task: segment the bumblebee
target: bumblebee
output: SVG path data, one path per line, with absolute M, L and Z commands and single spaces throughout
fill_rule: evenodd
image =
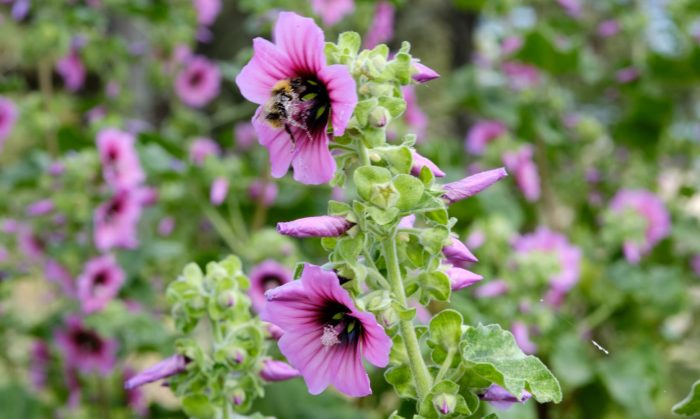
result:
M 296 141 L 292 132 L 293 127 L 301 130 L 311 137 L 310 131 L 320 117 L 324 115 L 327 107 L 321 99 L 326 96 L 321 94 L 322 87 L 319 83 L 297 77 L 280 81 L 273 87 L 271 97 L 263 107 L 262 117 L 272 126 L 276 128 L 284 128 L 295 143 Z

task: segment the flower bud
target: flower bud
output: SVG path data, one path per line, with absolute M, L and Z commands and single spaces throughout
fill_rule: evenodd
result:
M 424 83 L 435 79 L 440 77 L 440 74 L 434 70 L 414 59 L 412 63 L 415 71 L 412 76 L 413 80 L 419 83 Z
M 502 167 L 497 169 L 481 172 L 458 181 L 446 184 L 443 187 L 445 191 L 443 198 L 450 204 L 457 202 L 475 195 L 489 187 L 501 179 L 507 176 L 506 170 Z
M 454 413 L 457 402 L 455 395 L 445 393 L 441 393 L 433 397 L 433 403 L 435 407 L 441 415 L 448 415 Z
M 260 375 L 263 380 L 270 382 L 283 381 L 298 377 L 301 375 L 299 371 L 288 364 L 284 362 L 269 359 L 264 361 L 263 362 L 263 366 L 260 372 Z
M 383 184 L 377 184 L 373 185 L 370 193 L 370 197 L 369 201 L 375 205 L 381 208 L 386 209 L 394 206 L 397 202 L 399 198 L 399 194 L 395 187 L 390 183 L 385 183 Z
M 453 236 L 449 238 L 451 242 L 449 245 L 443 247 L 442 251 L 448 262 L 452 264 L 469 263 L 473 263 L 479 261 L 473 254 L 466 246 L 466 245 L 457 238 Z
M 219 177 L 213 181 L 210 191 L 210 201 L 213 205 L 217 206 L 222 204 L 228 195 L 229 183 L 227 179 L 223 177 Z
M 368 120 L 370 126 L 377 128 L 383 128 L 391 121 L 391 117 L 387 109 L 381 106 L 377 106 L 369 113 Z
M 176 354 L 140 372 L 129 379 L 124 384 L 124 388 L 128 390 L 159 380 L 178 374 L 185 371 L 186 365 L 191 361 L 182 355 Z
M 245 393 L 241 388 L 234 390 L 232 397 L 232 403 L 237 406 L 241 405 L 245 402 L 246 398 L 246 394 Z
M 413 158 L 413 164 L 411 170 L 411 174 L 415 176 L 419 175 L 423 167 L 427 167 L 432 172 L 435 177 L 444 177 L 445 174 L 437 165 L 427 158 L 421 155 L 417 152 L 415 150 L 411 150 Z
M 450 279 L 451 287 L 452 291 L 456 291 L 470 286 L 482 280 L 483 278 L 482 276 L 461 268 L 451 267 L 453 268 L 448 269 L 446 273 Z
M 219 294 L 218 299 L 218 303 L 220 307 L 225 309 L 230 308 L 234 306 L 236 301 L 236 296 L 234 292 L 232 291 L 226 291 Z
M 302 238 L 311 237 L 336 237 L 342 235 L 355 225 L 355 224 L 340 216 L 318 216 L 314 217 L 308 217 L 288 222 L 282 222 L 277 224 L 277 231 L 283 235 Z

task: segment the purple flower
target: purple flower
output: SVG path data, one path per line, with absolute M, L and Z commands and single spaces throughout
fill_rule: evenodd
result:
M 501 179 L 507 176 L 507 171 L 503 168 L 499 168 L 478 173 L 455 182 L 450 183 L 443 185 L 444 193 L 443 198 L 450 204 L 457 202 L 475 195 L 479 193 Z
M 450 267 L 452 268 L 447 269 L 446 273 L 450 280 L 451 286 L 452 291 L 457 291 L 470 286 L 482 280 L 483 278 L 482 276 L 474 273 L 465 269 L 454 267 Z
M 451 244 L 443 247 L 442 252 L 449 264 L 458 265 L 465 263 L 473 263 L 479 261 L 461 240 L 455 236 L 450 237 Z
M 536 164 L 533 160 L 533 148 L 528 144 L 522 146 L 519 150 L 512 152 L 505 152 L 502 157 L 504 165 L 510 173 L 512 173 L 519 188 L 527 201 L 534 202 L 540 198 L 540 179 Z
M 260 105 L 255 114 L 252 121 L 260 142 L 269 151 L 272 177 L 283 177 L 291 165 L 294 170 L 294 179 L 304 184 L 320 184 L 329 182 L 335 173 L 336 163 L 328 148 L 329 137 L 327 133 L 328 122 L 332 123 L 335 136 L 343 134 L 357 102 L 356 85 L 346 65 L 326 65 L 323 32 L 312 20 L 289 12 L 281 12 L 277 21 L 274 32 L 275 44 L 258 37 L 253 42 L 254 56 L 235 79 L 243 96 L 250 101 Z
M 234 132 L 235 144 L 237 148 L 242 151 L 247 151 L 253 145 L 257 138 L 257 134 L 253 125 L 249 122 L 239 122 L 234 127 Z
M 626 211 L 633 211 L 646 220 L 645 239 L 643 243 L 639 243 L 629 240 L 624 243 L 623 251 L 627 260 L 631 263 L 636 263 L 640 260 L 641 256 L 648 254 L 656 244 L 664 238 L 669 235 L 671 224 L 670 216 L 663 203 L 658 197 L 649 191 L 640 189 L 621 189 L 613 198 L 610 204 L 610 209 L 616 213 L 622 213 Z
M 507 409 L 511 407 L 513 403 L 524 403 L 533 396 L 528 391 L 524 390 L 523 391 L 519 398 L 511 394 L 501 386 L 493 384 L 483 394 L 479 395 L 480 399 L 488 402 L 492 405 L 500 409 Z
M 582 5 L 579 0 L 557 0 L 557 3 L 564 9 L 567 14 L 576 19 L 580 18 L 582 14 Z
M 535 232 L 521 236 L 515 239 L 513 243 L 513 248 L 520 254 L 528 254 L 532 253 L 536 257 L 542 253 L 554 255 L 559 263 L 559 270 L 549 278 L 550 288 L 561 293 L 566 293 L 578 282 L 580 274 L 581 254 L 581 250 L 577 247 L 571 244 L 565 236 L 549 229 L 541 225 Z
M 404 117 L 407 125 L 413 130 L 417 137 L 418 141 L 422 140 L 425 138 L 429 121 L 427 116 L 421 109 L 418 104 L 418 99 L 415 90 L 415 86 L 409 85 L 402 87 L 403 96 L 406 102 L 406 109 L 404 113 Z
M 28 260 L 33 261 L 41 260 L 44 256 L 46 245 L 44 241 L 30 228 L 26 226 L 19 226 L 17 233 L 17 237 L 18 247 L 20 251 Z
M 145 175 L 141 167 L 138 155 L 134 146 L 135 140 L 134 136 L 126 132 L 111 128 L 107 128 L 100 131 L 97 135 L 97 146 L 101 161 L 104 179 L 113 189 L 117 189 L 124 188 L 129 189 L 137 186 L 144 181 Z
M 225 200 L 228 194 L 229 186 L 228 180 L 224 177 L 218 177 L 212 182 L 210 192 L 210 201 L 213 205 L 218 206 L 222 204 Z
M 169 216 L 162 218 L 158 224 L 157 230 L 159 235 L 166 237 L 170 235 L 173 231 L 176 225 L 176 221 L 174 217 Z
M 54 210 L 54 202 L 50 199 L 43 199 L 30 204 L 26 209 L 26 215 L 32 217 L 47 215 Z
M 503 73 L 508 77 L 510 86 L 516 90 L 523 90 L 534 86 L 538 84 L 540 80 L 540 73 L 537 67 L 519 62 L 509 61 L 502 64 Z
M 184 103 L 193 107 L 202 107 L 207 104 L 219 94 L 221 78 L 221 74 L 216 64 L 201 56 L 194 56 L 186 63 L 184 68 L 178 74 L 175 81 L 175 90 L 177 94 Z
M 324 25 L 331 26 L 339 22 L 346 15 L 350 13 L 355 9 L 354 0 L 311 0 L 311 6 L 314 13 L 321 17 Z
M 371 313 L 358 311 L 346 290 L 340 286 L 338 277 L 331 271 L 326 271 L 317 266 L 306 264 L 300 280 L 289 283 L 266 293 L 268 301 L 260 317 L 282 328 L 284 333 L 278 342 L 281 352 L 302 375 L 311 394 L 320 394 L 331 383 L 341 392 L 352 397 L 362 397 L 372 393 L 368 376 L 362 364 L 362 356 L 377 367 L 385 367 L 388 363 L 392 341 Z
M 189 361 L 185 356 L 177 354 L 163 360 L 152 366 L 138 373 L 129 379 L 124 384 L 124 388 L 128 390 L 136 388 L 149 383 L 173 376 L 174 375 L 184 372 Z
M 189 156 L 191 161 L 196 165 L 202 165 L 208 156 L 217 156 L 222 152 L 217 142 L 209 138 L 200 137 L 195 139 L 190 145 L 189 150 Z
M 465 149 L 472 154 L 477 155 L 483 154 L 488 143 L 506 134 L 507 130 L 506 126 L 502 122 L 491 120 L 484 120 L 476 123 L 471 127 L 465 139 Z
M 630 83 L 638 78 L 640 74 L 638 69 L 634 67 L 628 67 L 617 71 L 615 77 L 617 82 L 621 84 L 625 84 Z
M 501 53 L 504 57 L 520 50 L 523 44 L 522 38 L 519 36 L 507 36 L 503 41 L 501 45 Z
M 250 273 L 250 277 L 251 285 L 248 293 L 251 299 L 254 310 L 259 313 L 262 311 L 266 301 L 265 296 L 265 292 L 272 289 L 290 282 L 293 280 L 292 274 L 289 269 L 273 260 L 267 260 L 253 267 Z
M 82 273 L 77 280 L 77 294 L 81 304 L 83 312 L 88 314 L 93 312 L 100 311 L 117 295 L 125 280 L 125 275 L 123 271 L 111 255 L 104 255 L 92 259 L 86 263 Z
M 411 170 L 411 175 L 418 176 L 423 167 L 427 167 L 431 171 L 435 177 L 444 177 L 445 174 L 437 165 L 427 158 L 421 155 L 416 151 L 412 149 L 413 163 Z
M 690 264 L 692 269 L 696 276 L 700 277 L 700 254 L 694 256 L 693 257 Z
M 373 20 L 365 36 L 364 47 L 366 49 L 372 49 L 379 44 L 387 42 L 393 37 L 394 31 L 394 20 L 395 10 L 393 5 L 386 1 L 382 0 L 377 3 Z
M 97 372 L 103 375 L 109 374 L 116 362 L 115 356 L 117 347 L 117 342 L 105 339 L 96 333 L 94 330 L 86 328 L 79 317 L 75 316 L 69 316 L 66 320 L 66 327 L 56 332 L 55 336 L 55 340 L 58 346 L 62 351 L 68 366 L 75 368 L 84 373 Z
M 492 280 L 487 283 L 476 288 L 474 293 L 475 297 L 480 298 L 491 298 L 506 294 L 509 288 L 507 282 L 503 280 Z
M 284 381 L 301 376 L 301 373 L 296 369 L 290 365 L 284 362 L 269 359 L 264 361 L 260 374 L 262 379 L 268 382 Z
M 277 197 L 278 191 L 277 185 L 273 182 L 267 182 L 260 180 L 255 180 L 250 184 L 248 191 L 249 195 L 254 202 L 259 202 L 263 205 L 267 207 L 271 206 L 275 201 Z
M 597 30 L 598 35 L 604 38 L 612 37 L 618 33 L 620 29 L 620 24 L 616 21 L 618 20 L 610 19 L 602 22 L 598 25 Z
M 470 233 L 466 240 L 466 244 L 469 248 L 474 249 L 481 247 L 484 243 L 486 239 L 484 232 L 478 229 Z
M 11 133 L 15 125 L 18 115 L 17 109 L 13 102 L 4 97 L 0 96 L 0 152 L 5 140 Z
M 65 85 L 68 90 L 74 92 L 80 89 L 84 84 L 86 76 L 86 70 L 82 62 L 77 48 L 71 48 L 70 52 L 56 63 L 56 70 L 63 79 Z
M 48 345 L 43 341 L 36 340 L 32 345 L 31 352 L 31 361 L 29 369 L 29 377 L 32 384 L 36 390 L 41 391 L 45 388 L 50 360 L 50 354 Z
M 527 354 L 531 354 L 536 352 L 537 347 L 530 339 L 529 330 L 527 325 L 522 322 L 518 321 L 512 324 L 511 331 L 516 342 L 523 352 Z
M 302 238 L 311 237 L 336 237 L 342 235 L 355 225 L 355 224 L 340 216 L 316 216 L 303 218 L 288 222 L 281 222 L 277 224 L 277 231 L 281 234 L 289 236 Z
M 11 10 L 11 15 L 14 20 L 19 21 L 23 20 L 29 12 L 31 5 L 31 0 L 10 0 L 13 2 L 13 6 Z M 6 3 L 9 1 L 3 1 Z
M 106 251 L 117 247 L 131 249 L 138 247 L 138 232 L 137 228 L 141 213 L 141 204 L 139 198 L 135 192 L 127 190 L 122 190 L 115 193 L 113 197 L 108 201 L 97 207 L 94 217 L 94 239 L 96 247 L 101 251 Z
M 197 20 L 200 25 L 209 26 L 214 23 L 221 9 L 221 0 L 193 0 L 193 5 L 197 13 Z
M 425 83 L 432 80 L 439 78 L 441 75 L 431 68 L 423 64 L 418 60 L 414 59 L 412 63 L 415 70 L 411 78 L 418 83 Z

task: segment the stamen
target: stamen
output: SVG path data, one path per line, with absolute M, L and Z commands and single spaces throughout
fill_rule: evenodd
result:
M 334 326 L 329 324 L 324 326 L 323 333 L 321 337 L 321 342 L 323 346 L 329 347 L 340 343 L 340 340 L 338 338 L 340 332 L 336 330 L 337 326 Z

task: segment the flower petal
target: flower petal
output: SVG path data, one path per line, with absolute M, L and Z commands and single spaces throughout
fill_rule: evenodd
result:
M 334 366 L 335 373 L 332 377 L 332 384 L 341 392 L 352 397 L 361 397 L 366 396 L 372 393 L 370 385 L 369 377 L 363 366 L 359 351 L 356 345 L 352 345 L 336 349 L 336 354 L 337 360 Z
M 297 149 L 292 162 L 294 170 L 294 179 L 305 184 L 322 184 L 327 183 L 332 179 L 336 169 L 336 163 L 334 158 L 328 148 L 328 136 L 324 131 L 315 133 L 312 139 L 305 135 L 297 136 Z
M 262 107 L 260 107 L 253 118 L 252 122 L 259 139 L 260 144 L 267 148 L 270 156 L 271 173 L 273 177 L 279 178 L 284 176 L 287 172 L 294 156 L 294 144 L 288 133 L 283 129 L 274 128 L 268 123 L 264 119 L 261 115 Z
M 371 313 L 355 311 L 351 314 L 362 323 L 362 336 L 361 340 L 362 348 L 362 355 L 372 364 L 378 367 L 385 367 L 389 361 L 389 354 L 392 344 L 392 342 L 382 326 L 378 324 L 375 318 Z
M 333 132 L 335 136 L 343 135 L 345 129 L 352 115 L 358 100 L 356 90 L 356 85 L 346 65 L 331 65 L 323 68 L 319 73 L 318 76 L 325 86 L 331 101 L 331 119 L 333 127 Z
M 305 18 L 291 12 L 281 12 L 274 29 L 274 40 L 279 49 L 289 57 L 291 67 L 297 75 L 316 75 L 325 64 L 325 55 L 324 51 L 325 47 L 323 31 L 316 24 L 311 18 Z
M 246 64 L 236 78 L 236 83 L 243 96 L 250 101 L 262 105 L 270 98 L 272 89 L 277 82 L 289 78 L 293 76 L 292 65 L 288 56 L 276 46 L 270 42 L 262 38 L 255 38 L 253 41 L 254 55 L 248 64 Z

